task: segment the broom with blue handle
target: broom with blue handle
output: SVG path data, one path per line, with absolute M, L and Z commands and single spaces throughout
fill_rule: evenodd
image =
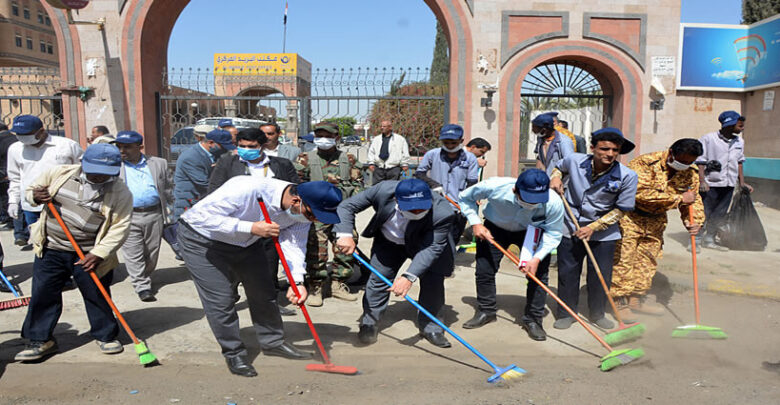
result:
M 473 353 L 490 366 L 494 370 L 494 374 L 489 377 L 487 381 L 493 383 L 500 381 L 506 381 L 522 377 L 527 372 L 513 364 L 507 367 L 499 367 L 453 331 L 416 301 L 407 294 L 403 297 L 435 323 L 441 327 Z M 380 273 L 362 257 L 362 252 L 358 251 L 352 254 L 360 263 L 389 286 L 392 286 L 392 282 L 386 277 Z

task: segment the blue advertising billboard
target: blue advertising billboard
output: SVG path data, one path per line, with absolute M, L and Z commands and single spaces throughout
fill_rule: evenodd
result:
M 780 85 L 780 15 L 749 25 L 726 25 L 682 24 L 681 33 L 678 80 L 678 90 L 732 91 L 741 92 Z

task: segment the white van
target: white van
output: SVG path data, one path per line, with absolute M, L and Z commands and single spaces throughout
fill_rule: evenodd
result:
M 234 126 L 238 127 L 249 128 L 258 128 L 263 125 L 267 124 L 268 122 L 261 120 L 247 119 L 243 118 L 223 117 L 210 117 L 208 118 L 204 118 L 197 121 L 196 124 L 197 125 L 203 124 L 212 126 L 217 127 L 219 121 L 224 119 L 228 119 L 232 120 Z

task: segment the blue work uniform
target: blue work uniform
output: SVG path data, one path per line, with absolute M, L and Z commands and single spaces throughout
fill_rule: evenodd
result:
M 536 150 L 537 158 L 545 167 L 545 171 L 549 177 L 556 166 L 557 167 L 558 163 L 566 157 L 574 154 L 574 146 L 571 140 L 566 136 L 556 131 L 554 137 L 548 148 L 547 153 L 543 155 L 543 149 L 544 139 L 540 139 Z

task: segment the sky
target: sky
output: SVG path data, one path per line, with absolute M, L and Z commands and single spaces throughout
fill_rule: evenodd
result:
M 369 67 L 399 67 L 426 68 L 430 66 L 435 38 L 435 16 L 422 0 L 289 0 L 286 51 L 297 53 L 312 63 L 314 68 Z M 173 30 L 169 44 L 168 65 L 173 68 L 212 68 L 214 53 L 269 53 L 282 51 L 284 0 L 192 0 L 181 14 Z M 741 17 L 741 0 L 682 0 L 681 22 L 739 24 Z

